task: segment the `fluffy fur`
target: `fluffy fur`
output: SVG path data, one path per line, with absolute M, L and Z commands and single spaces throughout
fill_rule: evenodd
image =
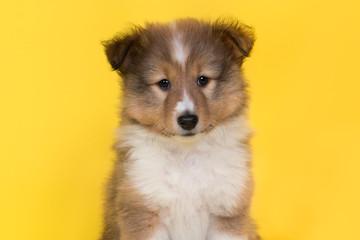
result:
M 247 125 L 246 111 L 247 105 L 246 85 L 242 75 L 241 65 L 252 49 L 254 38 L 250 28 L 235 22 L 218 21 L 213 23 L 191 19 L 181 19 L 168 24 L 147 24 L 145 28 L 135 27 L 130 33 L 118 36 L 104 43 L 107 56 L 111 65 L 122 77 L 124 94 L 122 99 L 121 124 L 117 132 L 117 141 L 115 146 L 118 156 L 108 187 L 105 209 L 105 226 L 101 240 L 254 240 L 258 238 L 249 214 L 253 185 L 251 170 L 251 158 L 248 141 L 252 132 Z M 196 120 L 192 119 L 187 128 L 179 119 L 183 116 L 196 116 Z M 166 79 L 169 84 L 164 87 L 159 82 Z

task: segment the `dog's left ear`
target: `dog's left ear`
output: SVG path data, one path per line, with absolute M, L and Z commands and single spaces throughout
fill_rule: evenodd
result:
M 101 42 L 105 48 L 105 52 L 109 62 L 111 65 L 113 70 L 119 70 L 122 74 L 126 73 L 129 68 L 132 64 L 134 60 L 133 58 L 137 55 L 137 44 L 141 36 L 143 29 L 139 27 L 134 27 L 129 34 L 125 34 L 119 35 L 110 40 Z
M 249 57 L 254 44 L 255 38 L 253 29 L 251 27 L 241 24 L 238 22 L 232 22 L 216 21 L 212 26 L 215 33 L 222 43 L 229 47 L 234 57 L 242 62 L 245 57 Z

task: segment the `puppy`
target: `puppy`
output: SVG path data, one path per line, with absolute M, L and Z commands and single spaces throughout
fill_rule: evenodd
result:
M 237 22 L 216 21 L 212 23 L 193 19 L 181 19 L 167 24 L 148 24 L 144 27 L 134 27 L 130 33 L 120 35 L 104 43 L 106 55 L 113 69 L 121 75 L 123 88 L 121 116 L 121 126 L 118 130 L 115 147 L 118 156 L 107 190 L 107 200 L 105 206 L 105 226 L 101 240 L 254 240 L 258 238 L 249 213 L 251 198 L 253 191 L 253 181 L 251 171 L 251 157 L 248 143 L 251 133 L 246 117 L 247 103 L 246 84 L 241 71 L 242 63 L 253 47 L 254 37 L 250 28 Z

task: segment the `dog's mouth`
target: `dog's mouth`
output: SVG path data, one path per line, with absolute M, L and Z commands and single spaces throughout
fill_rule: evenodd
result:
M 187 137 L 192 137 L 196 135 L 196 133 L 187 133 L 180 136 Z
M 211 131 L 214 127 L 214 125 L 210 124 L 207 127 L 199 131 L 193 131 L 178 133 L 172 133 L 170 134 L 167 132 L 166 136 L 171 137 L 176 137 L 176 138 L 188 140 L 197 138 L 198 136 L 206 134 Z
M 188 140 L 196 138 L 197 136 L 205 134 L 211 131 L 214 127 L 214 125 L 213 124 L 209 124 L 207 127 L 199 131 L 195 131 L 177 132 L 171 132 L 166 130 L 168 129 L 162 128 L 158 133 L 166 137 L 173 137 L 181 139 L 186 139 Z
M 191 132 L 181 133 L 176 133 L 170 132 L 164 129 L 162 129 L 159 133 L 164 136 L 167 137 L 171 138 L 173 137 L 179 139 L 189 140 L 194 138 L 202 133 L 203 133 L 203 131 L 199 132 L 194 132 L 196 131 Z

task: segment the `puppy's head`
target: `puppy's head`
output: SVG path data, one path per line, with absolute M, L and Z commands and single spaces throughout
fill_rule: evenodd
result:
M 168 24 L 147 24 L 145 28 L 136 27 L 128 34 L 118 36 L 104 43 L 106 54 L 111 65 L 122 77 L 124 82 L 123 118 L 129 120 L 135 124 L 140 124 L 159 134 L 167 136 L 178 136 L 187 137 L 211 131 L 215 127 L 229 119 L 242 113 L 246 105 L 246 98 L 245 85 L 241 72 L 241 66 L 245 58 L 249 56 L 254 40 L 251 29 L 236 22 L 225 22 L 219 21 L 211 23 L 189 19 L 181 19 Z

